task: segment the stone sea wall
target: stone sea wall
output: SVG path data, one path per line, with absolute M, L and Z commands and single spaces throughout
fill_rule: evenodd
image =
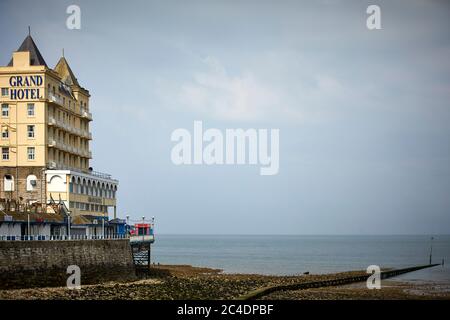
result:
M 40 287 L 49 286 L 53 287 L 66 286 L 67 278 L 71 275 L 67 274 L 67 267 L 74 264 L 81 268 L 81 285 L 99 283 L 107 281 L 115 281 L 132 280 L 136 278 L 131 249 L 128 239 L 119 240 L 39 241 L 0 241 L 0 289 Z

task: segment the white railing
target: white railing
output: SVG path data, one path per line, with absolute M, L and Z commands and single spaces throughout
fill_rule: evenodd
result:
M 113 179 L 112 179 L 112 175 L 110 174 L 100 172 L 96 171 L 91 171 L 90 173 L 94 176 L 106 179 L 110 179 L 115 180 Z
M 130 237 L 130 241 L 131 243 L 146 242 L 154 242 L 154 235 L 133 235 L 131 236 Z
M 129 239 L 128 235 L 115 234 L 113 235 L 69 235 L 34 235 L 26 236 L 28 235 L 20 236 L 14 235 L 8 236 L 4 235 L 0 236 L 0 241 L 53 241 L 86 240 L 110 240 Z
M 96 171 L 82 170 L 81 169 L 56 163 L 55 161 L 50 161 L 46 164 L 51 168 L 54 169 L 64 170 L 68 170 L 85 174 L 89 174 L 96 177 L 110 180 L 117 183 L 119 181 L 117 180 L 112 178 L 112 175 L 110 174 Z

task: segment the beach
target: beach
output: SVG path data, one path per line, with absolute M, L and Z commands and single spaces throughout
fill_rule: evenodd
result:
M 78 290 L 70 290 L 65 287 L 0 290 L 0 299 L 8 300 L 13 299 L 40 300 L 140 300 L 202 300 L 206 299 L 223 300 L 238 299 L 252 291 L 265 287 L 306 282 L 340 279 L 352 276 L 366 275 L 365 271 L 360 270 L 326 274 L 317 274 L 284 276 L 253 274 L 233 274 L 223 273 L 222 270 L 203 267 L 195 267 L 188 265 L 161 265 L 152 267 L 152 274 L 138 281 L 120 282 L 113 282 L 91 285 L 84 285 Z M 355 283 L 347 285 L 300 290 L 278 291 L 261 297 L 258 299 L 296 300 L 375 299 L 450 299 L 450 286 L 445 286 L 431 282 L 416 282 L 397 281 L 393 278 L 388 280 L 383 280 L 381 289 L 367 289 L 365 282 Z

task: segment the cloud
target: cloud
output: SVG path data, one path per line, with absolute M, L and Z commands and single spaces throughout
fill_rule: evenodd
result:
M 218 60 L 212 57 L 208 57 L 203 61 L 207 71 L 195 73 L 191 81 L 182 85 L 180 90 L 179 97 L 180 103 L 195 112 L 203 114 L 219 120 L 259 120 L 266 119 L 275 112 L 277 107 L 281 103 L 279 93 L 272 87 L 256 77 L 254 73 L 246 71 L 238 75 L 232 76 Z
M 336 104 L 341 103 L 351 96 L 355 96 L 348 84 L 329 73 L 318 72 L 313 70 L 306 60 L 301 63 L 294 63 L 297 59 L 283 59 L 284 55 L 277 57 L 272 55 L 270 59 L 253 64 L 250 68 L 232 75 L 219 60 L 213 57 L 208 57 L 202 61 L 204 69 L 200 72 L 194 72 L 190 80 L 178 84 L 177 105 L 184 107 L 187 111 L 217 120 L 248 121 L 264 121 L 277 120 L 291 122 L 314 121 L 326 120 L 325 115 L 330 115 L 343 110 L 336 110 Z

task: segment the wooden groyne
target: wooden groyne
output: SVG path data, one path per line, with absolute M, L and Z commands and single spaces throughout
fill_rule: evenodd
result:
M 260 288 L 250 292 L 237 298 L 239 300 L 247 300 L 256 299 L 274 292 L 278 291 L 301 290 L 306 289 L 323 287 L 336 286 L 359 282 L 367 281 L 371 274 L 366 274 L 368 275 L 346 277 L 328 280 L 307 282 L 297 283 L 285 285 L 279 285 Z M 384 279 L 415 271 L 422 269 L 433 267 L 440 264 L 431 264 L 429 265 L 424 265 L 406 268 L 382 271 L 381 274 L 381 279 Z

